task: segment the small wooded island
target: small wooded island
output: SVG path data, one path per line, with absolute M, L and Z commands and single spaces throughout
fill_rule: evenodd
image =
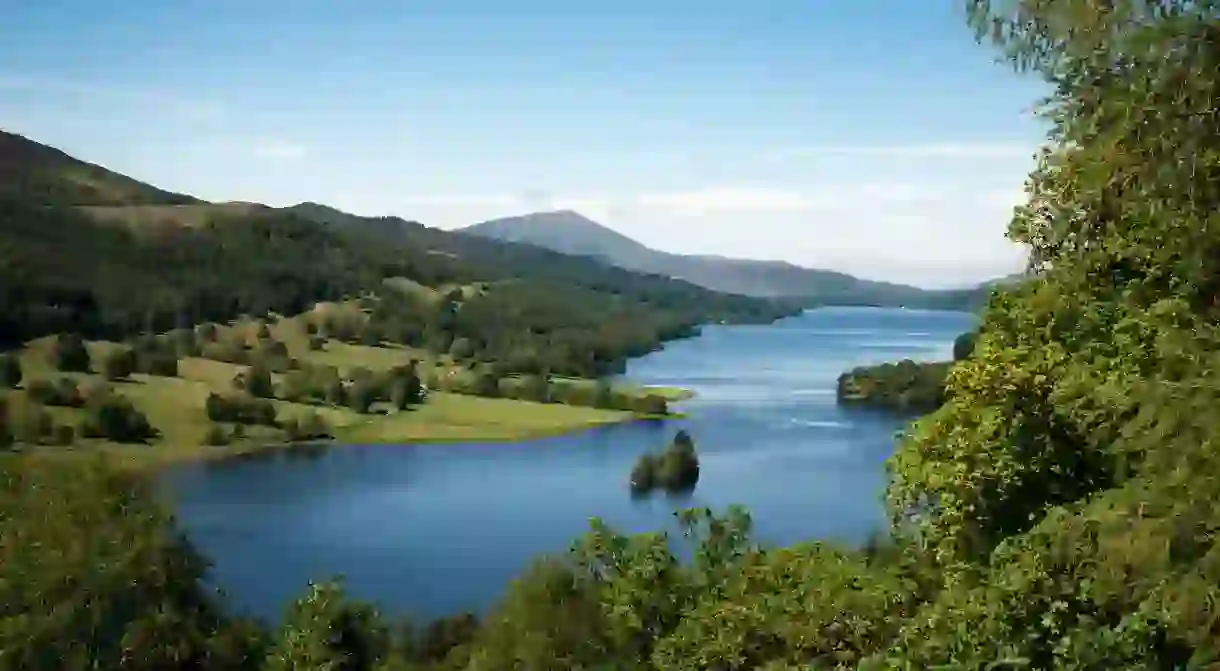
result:
M 927 413 L 941 406 L 946 398 L 946 378 L 953 362 L 917 362 L 907 359 L 899 362 L 857 367 L 838 376 L 836 387 L 836 398 L 840 404 L 878 408 L 906 415 L 917 415 Z M 953 353 L 955 362 L 967 358 L 974 348 L 978 332 L 970 331 L 959 336 L 954 342 Z
M 692 437 L 684 430 L 679 430 L 669 445 L 660 454 L 646 453 L 638 459 L 630 474 L 630 488 L 634 494 L 647 494 L 659 488 L 672 493 L 693 491 L 699 479 L 699 462 Z

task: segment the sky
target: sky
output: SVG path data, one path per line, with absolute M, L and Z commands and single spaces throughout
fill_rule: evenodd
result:
M 1044 90 L 1040 83 L 1016 75 L 966 28 L 961 0 L 620 0 L 610 4 L 532 0 L 158 0 L 0 0 L 6 35 L 0 43 L 0 126 L 150 183 L 210 200 L 248 200 L 280 206 L 313 200 L 363 215 L 393 214 L 445 229 L 545 209 L 573 209 L 661 251 L 776 260 L 931 287 L 960 286 L 1020 270 L 1025 252 L 1003 235 L 1045 131 L 1031 111 Z

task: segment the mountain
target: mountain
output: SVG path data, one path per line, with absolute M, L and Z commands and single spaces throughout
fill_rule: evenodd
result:
M 81 161 L 59 150 L 18 135 L 0 130 L 0 197 L 20 197 L 24 200 L 45 205 L 123 206 L 128 205 L 190 205 L 204 202 L 191 196 L 160 189 L 94 164 Z
M 799 297 L 811 304 L 897 305 L 949 309 L 972 309 L 982 304 L 990 292 L 990 285 L 960 290 L 928 290 L 906 285 L 862 279 L 840 272 L 805 268 L 784 262 L 734 259 L 719 256 L 674 254 L 655 250 L 570 210 L 560 210 L 497 219 L 476 224 L 460 229 L 464 233 L 502 241 L 526 243 L 566 253 L 590 256 L 623 268 L 679 278 L 717 291 L 759 297 Z

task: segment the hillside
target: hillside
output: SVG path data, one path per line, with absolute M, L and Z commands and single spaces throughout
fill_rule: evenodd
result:
M 800 267 L 786 262 L 735 259 L 719 256 L 674 254 L 652 249 L 569 209 L 496 219 L 459 229 L 466 233 L 498 240 L 526 243 L 566 253 L 596 257 L 619 267 L 680 278 L 718 291 L 760 297 L 781 296 L 802 298 L 809 304 L 903 305 L 910 307 L 957 308 L 974 309 L 983 303 L 988 291 L 981 288 L 957 291 L 932 291 L 905 285 L 861 279 L 844 273 Z
M 208 203 L 164 191 L 10 133 L 0 145 L 0 160 L 11 178 L 0 198 L 0 343 L 13 344 L 55 332 L 74 331 L 91 338 L 122 339 L 144 330 L 163 331 L 210 321 L 223 323 L 240 315 L 297 314 L 318 303 L 384 292 L 385 280 L 398 277 L 446 296 L 450 288 L 479 283 L 491 289 L 467 300 L 446 300 L 425 307 L 397 305 L 409 314 L 393 314 L 388 307 L 370 338 L 397 340 L 444 352 L 462 338 L 461 352 L 488 361 L 512 361 L 529 369 L 540 365 L 569 375 L 590 376 L 619 369 L 625 358 L 657 348 L 665 340 L 692 334 L 699 324 L 712 321 L 769 321 L 797 310 L 797 306 L 718 293 L 666 277 L 630 272 L 582 257 L 432 229 L 399 218 L 358 218 L 312 203 L 282 210 L 253 203 Z M 92 188 L 81 190 L 75 178 L 87 171 Z
M 165 191 L 94 164 L 79 160 L 57 149 L 36 142 L 19 135 L 0 130 L 0 197 L 18 197 L 43 204 L 102 205 L 186 205 L 204 202 L 188 195 Z

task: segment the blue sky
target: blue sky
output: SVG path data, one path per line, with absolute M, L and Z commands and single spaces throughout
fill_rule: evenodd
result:
M 0 48 L 0 126 L 160 186 L 216 200 L 252 200 L 280 206 L 311 199 L 362 214 L 395 214 L 448 228 L 532 210 L 571 207 L 660 250 L 773 259 L 928 286 L 958 285 L 1010 272 L 1021 266 L 1022 252 L 1002 235 L 1043 132 L 1030 112 L 1043 88 L 997 64 L 992 49 L 976 44 L 962 17 L 961 0 L 763 0 L 756 2 L 623 0 L 613 3 L 469 0 L 209 0 L 205 2 L 44 0 L 33 4 L 3 0 L 6 29 Z

